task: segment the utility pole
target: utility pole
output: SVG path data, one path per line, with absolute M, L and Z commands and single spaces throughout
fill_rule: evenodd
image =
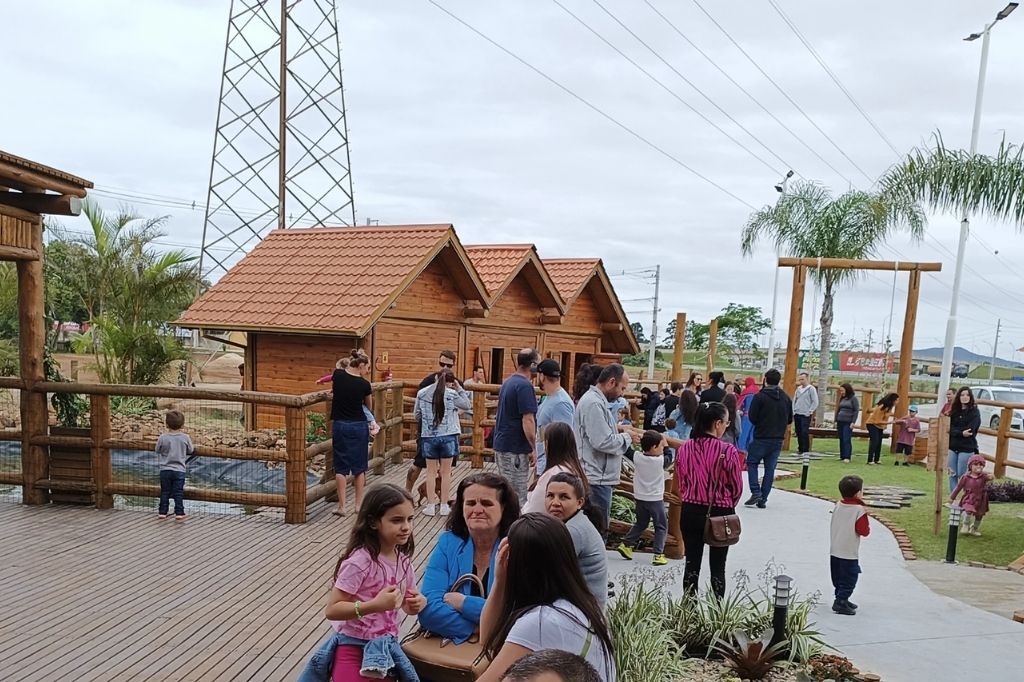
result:
M 778 289 L 779 273 L 778 258 L 782 254 L 777 250 L 775 255 L 776 257 L 773 290 L 773 296 L 771 322 L 772 322 L 768 341 L 768 350 L 766 358 L 765 370 L 771 369 L 774 364 L 775 335 L 777 316 Z M 780 200 L 785 193 L 789 180 L 794 174 L 794 170 L 789 170 L 786 175 L 779 184 L 774 186 L 779 195 Z
M 996 330 L 992 356 L 989 373 L 988 384 L 992 386 L 994 379 L 994 372 L 1001 327 L 1001 318 L 997 320 L 997 326 Z
M 867 352 L 872 352 L 873 347 L 872 343 L 873 329 L 869 329 L 867 339 Z
M 654 375 L 657 338 L 657 319 L 659 300 L 660 276 L 660 264 L 655 266 L 655 287 L 652 314 L 652 322 L 648 363 L 648 379 L 652 379 Z

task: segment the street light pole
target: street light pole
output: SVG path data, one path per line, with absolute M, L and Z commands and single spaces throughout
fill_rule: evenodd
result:
M 776 254 L 771 321 L 771 327 L 769 335 L 766 359 L 765 370 L 771 369 L 774 364 L 774 353 L 776 322 L 778 296 L 779 276 L 780 268 L 778 264 L 778 258 L 781 254 L 777 249 Z M 784 195 L 787 188 L 789 179 L 793 176 L 795 171 L 789 170 L 786 175 L 779 184 L 775 185 L 775 188 L 779 193 L 780 200 Z
M 947 322 L 937 401 L 942 404 L 949 386 L 956 338 L 958 308 L 966 244 L 969 234 L 969 217 L 965 214 L 961 222 L 949 316 Z M 980 36 L 983 40 L 970 145 L 970 157 L 974 156 L 977 150 L 990 40 L 990 32 L 996 23 L 1007 17 L 1018 6 L 1018 2 L 1011 2 L 1003 10 L 998 13 L 994 21 L 986 25 L 982 32 L 972 34 L 964 39 L 971 42 Z

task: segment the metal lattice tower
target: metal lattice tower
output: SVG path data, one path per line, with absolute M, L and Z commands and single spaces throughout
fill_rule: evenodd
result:
M 215 279 L 225 272 L 271 229 L 298 226 L 355 225 L 355 217 L 336 5 L 334 0 L 232 0 L 227 32 L 200 261 L 202 276 Z

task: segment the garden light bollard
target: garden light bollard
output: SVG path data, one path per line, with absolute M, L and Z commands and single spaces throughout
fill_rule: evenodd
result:
M 775 577 L 773 620 L 772 621 L 773 633 L 770 642 L 771 647 L 785 639 L 787 617 L 791 594 L 792 578 L 783 574 Z
M 810 463 L 810 455 L 808 451 L 803 454 L 800 488 L 802 490 L 806 490 Z
M 958 505 L 950 505 L 949 522 L 949 527 L 945 563 L 952 564 L 956 563 L 955 559 L 958 535 L 962 514 L 962 508 Z

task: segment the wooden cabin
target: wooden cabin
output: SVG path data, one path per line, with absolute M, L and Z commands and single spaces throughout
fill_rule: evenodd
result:
M 498 383 L 515 370 L 514 356 L 522 347 L 534 347 L 565 365 L 567 381 L 578 364 L 599 356 L 607 362 L 639 349 L 600 260 L 555 261 L 556 278 L 531 244 L 463 247 L 451 224 L 275 230 L 262 241 L 183 314 L 176 324 L 212 335 L 230 331 L 246 332 L 244 380 L 245 389 L 300 394 L 316 390 L 315 379 L 331 372 L 337 359 L 359 346 L 372 358 L 374 381 L 389 374 L 397 380 L 416 381 L 437 368 L 438 352 L 449 348 L 457 353 L 456 373 L 468 377 L 475 364 L 483 364 L 489 382 Z M 260 406 L 258 414 L 250 414 L 258 428 L 281 425 L 283 416 L 271 406 Z

